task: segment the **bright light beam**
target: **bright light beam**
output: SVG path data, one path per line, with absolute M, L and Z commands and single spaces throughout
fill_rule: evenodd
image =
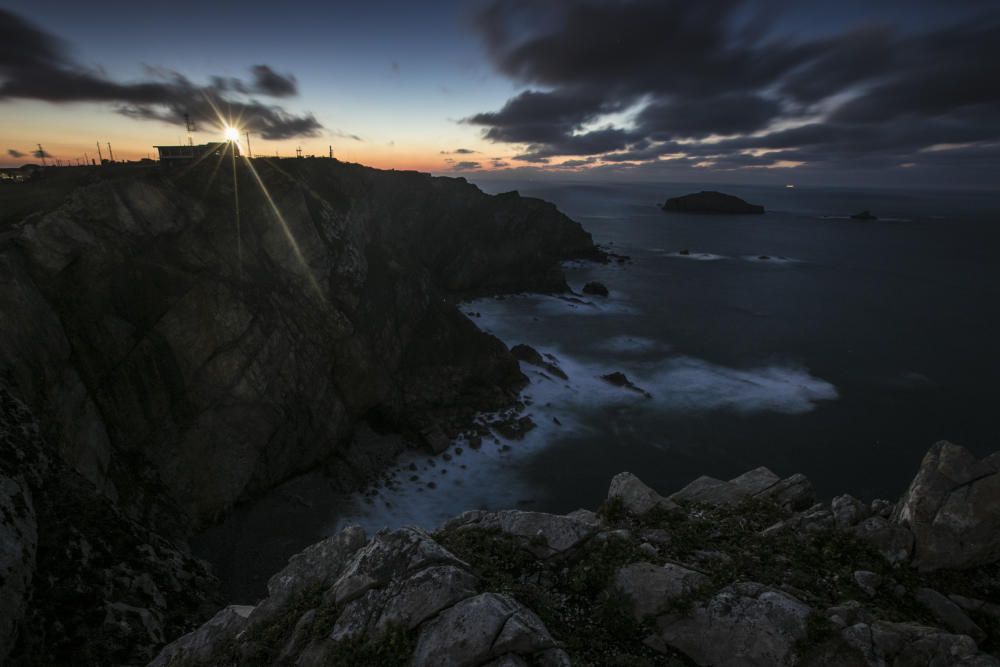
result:
M 280 224 L 283 232 L 305 272 L 310 283 L 320 300 L 325 302 L 325 297 L 304 256 L 290 228 L 277 206 L 272 197 L 252 163 L 246 156 L 242 156 L 245 164 L 253 175 L 261 191 L 264 195 L 274 216 Z

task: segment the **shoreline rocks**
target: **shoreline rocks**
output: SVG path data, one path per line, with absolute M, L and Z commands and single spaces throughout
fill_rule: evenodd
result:
M 416 529 L 381 531 L 366 541 L 358 529 L 348 529 L 298 556 L 269 584 L 269 596 L 244 617 L 228 607 L 203 627 L 166 647 L 154 663 L 156 667 L 210 665 L 231 654 L 250 662 L 280 658 L 294 664 L 313 665 L 350 656 L 378 656 L 381 664 L 480 666 L 484 665 L 657 664 L 661 662 L 732 667 L 921 664 L 998 667 L 1000 660 L 983 649 L 995 651 L 1000 634 L 1000 607 L 972 596 L 1000 591 L 1000 559 L 955 575 L 919 570 L 916 561 L 899 560 L 894 552 L 872 548 L 867 535 L 883 530 L 910 532 L 890 519 L 886 501 L 863 502 L 845 494 L 828 503 L 812 503 L 811 485 L 801 474 L 782 478 L 764 467 L 725 481 L 703 476 L 672 495 L 662 495 L 628 472 L 613 477 L 605 504 L 596 512 L 580 510 L 564 516 L 515 510 L 466 512 L 432 533 Z M 900 507 L 950 496 L 949 486 L 934 483 L 946 462 L 975 460 L 958 447 L 939 444 L 932 448 Z M 922 537 L 911 535 L 919 555 Z M 975 502 L 990 502 L 980 491 Z

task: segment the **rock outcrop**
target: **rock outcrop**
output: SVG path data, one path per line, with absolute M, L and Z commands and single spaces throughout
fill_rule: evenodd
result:
M 346 454 L 353 431 L 366 418 L 419 440 L 434 429 L 455 436 L 476 411 L 511 405 L 525 380 L 503 343 L 477 328 L 447 300 L 495 292 L 565 290 L 561 259 L 601 256 L 586 232 L 547 202 L 527 197 L 490 197 L 465 181 L 409 172 L 387 172 L 326 160 L 258 160 L 237 164 L 236 175 L 207 162 L 170 176 L 136 168 L 95 172 L 61 188 L 70 194 L 9 227 L 0 243 L 0 312 L 10 314 L 0 325 L 0 371 L 10 387 L 38 415 L 46 438 L 70 465 L 134 518 L 179 532 L 214 519 L 233 505 L 320 461 Z
M 709 665 L 716 667 L 854 665 L 873 667 L 910 664 L 976 667 L 999 667 L 1000 607 L 991 601 L 1000 591 L 1000 564 L 997 560 L 959 573 L 923 572 L 868 537 L 873 518 L 887 523 L 889 531 L 909 531 L 889 518 L 892 503 L 839 496 L 830 504 L 812 503 L 811 485 L 801 474 L 782 478 L 762 467 L 725 482 L 705 477 L 665 497 L 629 473 L 617 474 L 598 513 L 580 510 L 564 516 L 515 510 L 466 512 L 432 533 L 416 529 L 381 531 L 366 541 L 358 528 L 350 528 L 303 552 L 269 582 L 268 597 L 253 609 L 225 608 L 201 628 L 166 647 L 154 663 L 155 667 L 230 664 L 340 664 L 498 666 L 594 664 Z M 922 497 L 927 471 L 941 468 L 941 444 L 933 449 L 904 501 L 913 502 Z
M 914 564 L 923 569 L 935 569 L 943 567 L 968 567 L 994 562 L 1000 559 L 1000 451 L 979 461 L 968 450 L 948 442 L 938 442 L 926 455 L 914 480 L 896 507 L 893 518 L 896 523 L 910 529 L 914 538 Z
M 16 667 L 23 665 L 141 665 L 150 660 L 165 642 L 190 629 L 218 608 L 218 585 L 206 564 L 191 557 L 184 547 L 128 518 L 87 480 L 66 465 L 41 438 L 39 426 L 24 404 L 0 386 L 0 618 L 0 664 Z
M 751 204 L 738 197 L 715 191 L 703 191 L 682 196 L 668 198 L 661 208 L 666 211 L 694 213 L 735 214 L 761 214 L 765 212 L 763 206 Z

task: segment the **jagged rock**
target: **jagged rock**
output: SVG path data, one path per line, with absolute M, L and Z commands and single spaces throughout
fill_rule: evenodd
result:
M 877 573 L 865 570 L 854 571 L 853 577 L 856 584 L 869 596 L 874 596 L 877 592 L 882 583 L 882 577 Z
M 808 507 L 814 497 L 811 483 L 803 475 L 798 474 L 782 479 L 766 468 L 761 467 L 727 481 L 707 476 L 700 477 L 670 496 L 671 499 L 720 506 L 734 505 L 749 498 L 754 498 L 771 500 L 781 506 L 796 510 Z
M 564 371 L 556 365 L 548 361 L 534 348 L 525 344 L 519 344 L 511 347 L 511 353 L 517 360 L 542 368 L 552 375 L 564 380 L 569 379 Z
M 750 494 L 728 482 L 708 476 L 701 476 L 670 496 L 671 500 L 720 506 L 734 505 L 747 498 Z
M 612 584 L 612 589 L 628 598 L 632 613 L 639 620 L 662 613 L 675 600 L 690 594 L 708 584 L 710 579 L 703 574 L 674 564 L 655 565 L 647 562 L 630 563 L 615 574 Z
M 667 199 L 662 208 L 667 211 L 733 214 L 764 214 L 764 206 L 750 204 L 735 196 L 715 191 L 702 191 L 697 193 Z
M 956 666 L 969 667 L 997 667 L 1000 662 L 990 656 L 980 653 L 974 640 L 970 636 L 946 633 L 938 629 L 910 623 L 895 623 L 883 621 L 876 621 L 870 624 L 864 623 L 853 624 L 840 632 L 846 644 L 856 649 L 863 660 L 862 664 L 872 667 L 884 667 L 888 665 L 932 665 L 944 667 Z
M 247 619 L 254 607 L 231 605 L 223 609 L 196 630 L 185 635 L 165 646 L 154 660 L 147 667 L 192 667 L 209 663 L 220 646 L 235 638 L 247 625 Z
M 561 653 L 542 622 L 535 614 L 508 596 L 491 593 L 484 593 L 463 601 L 440 614 L 421 629 L 411 663 L 415 667 L 435 667 L 446 665 L 474 667 L 508 654 L 531 656 L 547 653 L 552 656 L 553 649 Z M 555 665 L 562 663 L 569 665 L 565 654 L 551 657 L 549 663 Z
M 623 472 L 615 476 L 611 481 L 607 497 L 609 501 L 615 498 L 619 499 L 626 511 L 637 516 L 641 516 L 656 508 L 667 510 L 673 510 L 677 508 L 676 503 L 661 496 L 631 473 Z
M 609 294 L 609 289 L 602 283 L 594 281 L 586 283 L 582 289 L 583 294 L 602 296 L 606 298 Z
M 697 604 L 687 615 L 669 615 L 658 618 L 656 624 L 657 632 L 654 647 L 660 642 L 681 651 L 700 665 L 713 665 L 717 667 L 762 667 L 794 664 L 794 644 L 806 635 L 806 622 L 811 610 L 809 606 L 786 593 L 753 582 L 735 584 L 724 588 L 707 601 Z
M 912 531 L 914 539 L 914 565 L 925 570 L 944 568 L 963 568 L 1000 561 L 1000 451 L 981 460 L 962 447 L 943 441 L 935 444 L 925 456 L 916 476 L 896 507 L 892 520 Z
M 879 516 L 872 516 L 853 527 L 853 533 L 862 540 L 870 544 L 887 560 L 892 563 L 904 562 L 909 559 L 912 553 L 914 539 L 912 533 L 904 527 L 893 523 Z
M 601 379 L 614 386 L 624 388 L 642 394 L 648 398 L 651 398 L 651 394 L 647 391 L 637 386 L 623 373 L 618 371 L 599 376 Z
M 208 572 L 205 564 L 192 558 L 183 547 L 137 523 L 122 512 L 91 483 L 63 462 L 54 448 L 43 440 L 38 424 L 25 405 L 0 386 L 0 569 L 0 662 L 9 666 L 80 664 L 146 664 L 165 641 L 182 634 L 218 609 L 217 582 Z
M 815 499 L 815 493 L 811 483 L 804 475 L 797 473 L 779 481 L 773 486 L 757 494 L 757 498 L 768 499 L 789 510 L 796 511 L 809 507 Z
M 365 533 L 360 527 L 351 526 L 326 539 L 308 547 L 290 558 L 287 566 L 270 578 L 267 584 L 268 597 L 258 604 L 252 615 L 251 624 L 260 625 L 272 621 L 290 601 L 310 590 L 329 587 L 338 579 L 350 560 L 366 543 Z
M 983 614 L 991 618 L 995 621 L 1000 621 L 1000 604 L 985 601 L 955 594 L 951 594 L 947 597 L 965 611 Z
M 890 518 L 896 504 L 886 499 L 875 499 L 870 504 L 870 509 L 869 514 L 886 518 Z
M 831 510 L 836 526 L 840 529 L 847 529 L 855 525 L 869 516 L 870 510 L 868 506 L 861 501 L 848 494 L 835 497 L 831 502 Z
M 480 528 L 487 530 L 495 530 L 522 539 L 524 548 L 539 558 L 546 558 L 574 549 L 594 535 L 598 531 L 594 522 L 586 522 L 567 516 L 552 515 L 544 513 L 513 510 L 495 512 L 473 511 L 464 513 L 455 519 L 445 524 L 444 529 Z
M 914 594 L 915 600 L 931 613 L 937 621 L 949 630 L 957 634 L 967 635 L 978 641 L 982 641 L 986 636 L 985 632 L 956 604 L 945 596 L 930 588 L 920 588 Z
M 30 488 L 21 476 L 9 477 L 0 472 L 0 664 L 4 661 L 12 649 L 29 601 L 32 581 L 35 571 L 35 559 L 38 539 L 36 517 L 31 498 Z

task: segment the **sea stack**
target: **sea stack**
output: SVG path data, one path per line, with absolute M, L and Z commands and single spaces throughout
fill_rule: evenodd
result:
M 663 210 L 677 212 L 727 214 L 763 214 L 765 211 L 763 206 L 749 203 L 738 197 L 715 191 L 703 191 L 678 197 L 668 198 L 662 207 Z

